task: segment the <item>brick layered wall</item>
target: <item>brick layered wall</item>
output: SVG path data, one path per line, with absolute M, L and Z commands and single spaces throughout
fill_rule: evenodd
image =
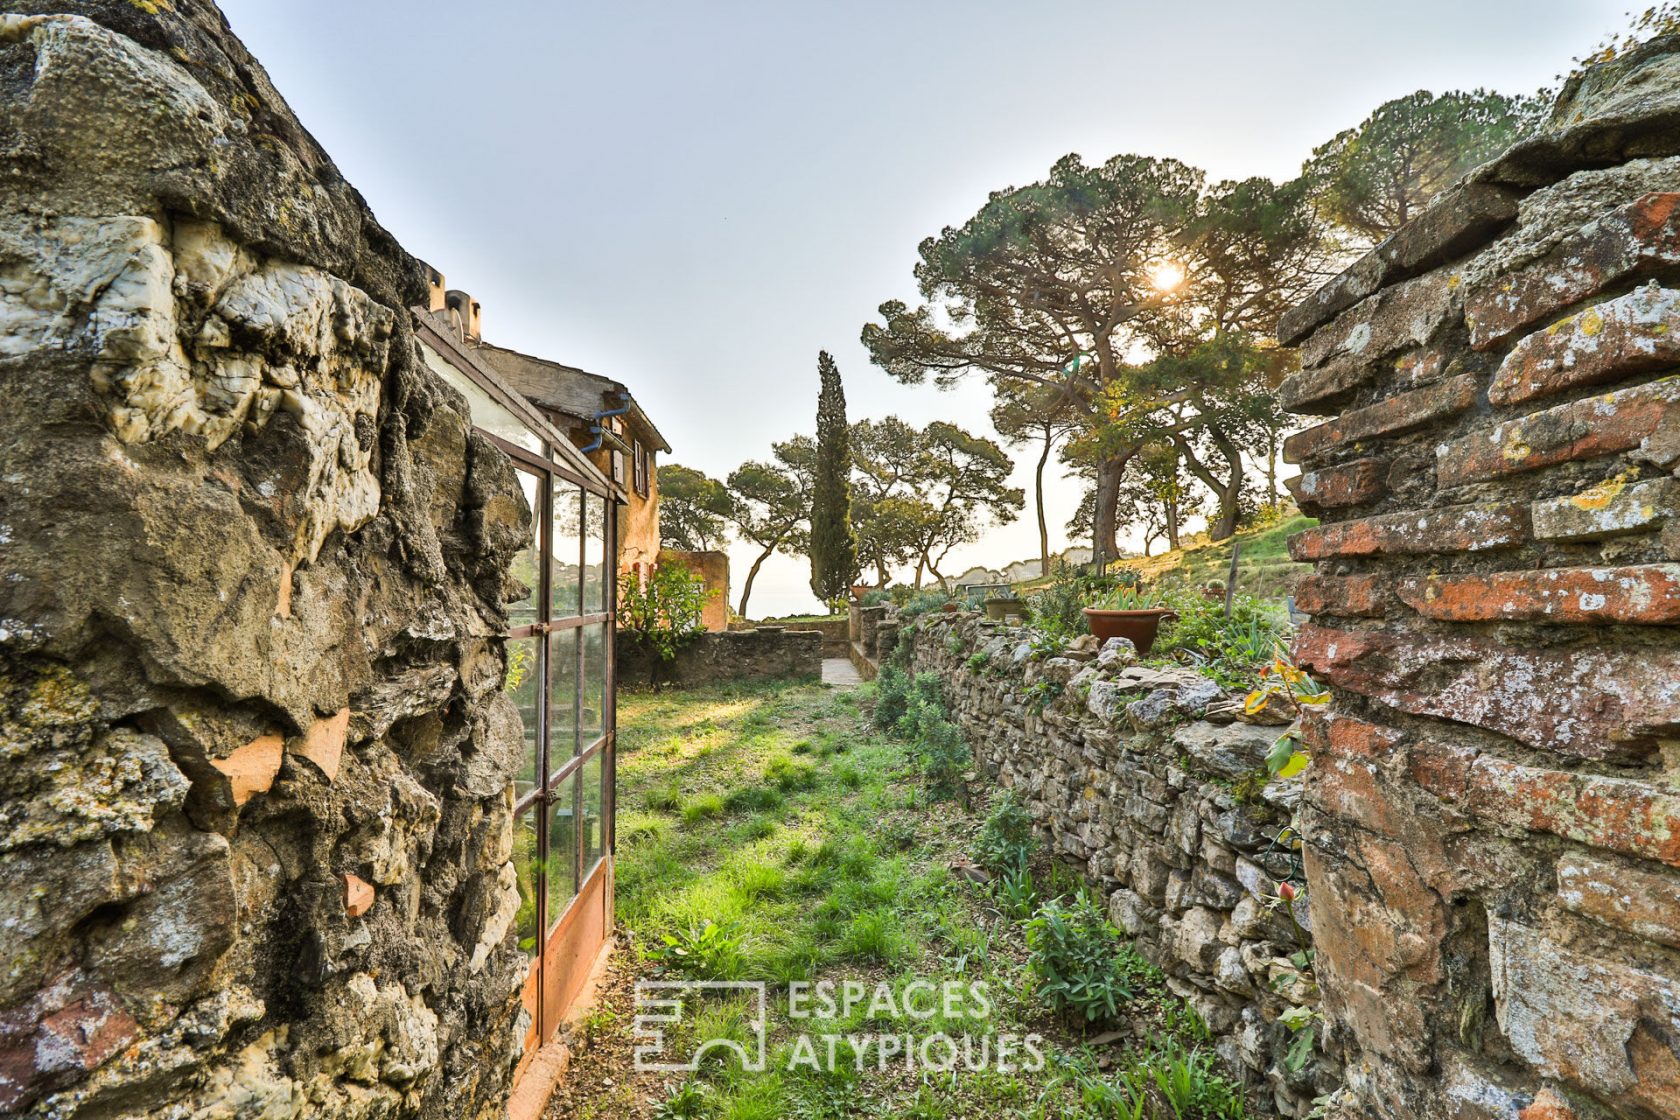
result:
M 1680 629 L 1680 176 L 1680 39 L 1660 40 L 1569 85 L 1547 130 L 1481 170 L 1279 324 L 1282 341 L 1300 346 L 1302 368 L 1282 389 L 1287 406 L 1313 419 L 1285 448 L 1302 473 L 1292 489 L 1323 524 L 1292 539 L 1292 555 L 1315 566 L 1297 601 L 1313 617 L 1297 639 L 1296 657 L 1334 688 L 1333 713 L 1308 728 L 1313 757 L 1301 816 L 1329 1051 L 1346 1063 L 1348 1116 L 1410 1118 L 1680 1118 Z

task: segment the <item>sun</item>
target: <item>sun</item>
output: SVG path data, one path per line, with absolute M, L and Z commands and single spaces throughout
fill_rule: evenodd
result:
M 1150 280 L 1154 288 L 1163 293 L 1174 291 L 1183 283 L 1186 277 L 1185 267 L 1181 263 L 1169 259 L 1158 262 L 1148 269 Z

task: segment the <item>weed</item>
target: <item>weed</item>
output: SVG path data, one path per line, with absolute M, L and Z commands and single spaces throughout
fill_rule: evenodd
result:
M 1043 905 L 1025 925 L 1029 970 L 1037 980 L 1037 992 L 1053 1009 L 1088 1024 L 1113 1020 L 1118 1016 L 1120 1003 L 1131 998 L 1132 990 L 1120 954 L 1119 935 L 1093 897 L 1082 891 L 1069 904 L 1056 899 Z
M 896 917 L 890 910 L 876 909 L 857 914 L 840 935 L 839 954 L 849 959 L 892 964 L 907 949 L 907 941 Z
M 645 797 L 645 803 L 651 811 L 673 813 L 680 811 L 683 806 L 683 795 L 675 784 L 656 787 L 648 792 Z
M 994 893 L 1003 912 L 1018 920 L 1025 920 L 1032 916 L 1038 905 L 1038 896 L 1031 872 L 1024 864 L 1005 870 L 994 883 Z
M 790 793 L 812 789 L 818 783 L 818 775 L 815 766 L 811 763 L 786 756 L 779 756 L 772 759 L 765 767 L 764 774 L 766 778 L 775 784 L 776 788 L 784 793 Z
M 691 1079 L 672 1088 L 666 1098 L 657 1104 L 653 1115 L 656 1120 L 698 1120 L 706 1114 L 709 1096 L 706 1084 L 698 1079 Z
M 1005 789 L 997 795 L 976 843 L 975 857 L 982 867 L 999 874 L 1025 865 L 1037 845 L 1032 818 L 1020 796 L 1013 790 Z
M 664 933 L 661 938 L 662 943 L 651 950 L 649 955 L 659 963 L 692 978 L 706 980 L 732 979 L 740 974 L 742 962 L 742 936 L 740 923 L 732 922 L 722 925 L 708 919 L 702 924 L 690 926 L 675 933 Z

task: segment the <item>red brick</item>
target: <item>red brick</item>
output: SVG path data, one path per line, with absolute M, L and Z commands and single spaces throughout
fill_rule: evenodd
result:
M 1463 375 L 1440 384 L 1406 392 L 1291 436 L 1284 444 L 1284 459 L 1292 463 L 1302 463 L 1340 444 L 1402 433 L 1463 411 L 1475 403 L 1478 383 L 1473 375 Z
M 1488 551 L 1517 546 L 1529 539 L 1529 510 L 1524 505 L 1461 505 L 1432 510 L 1390 514 L 1310 528 L 1289 538 L 1290 555 L 1299 562 L 1339 557 Z
M 1573 540 L 1596 539 L 1651 530 L 1662 525 L 1680 510 L 1680 480 L 1663 478 L 1631 483 L 1628 476 L 1616 476 L 1577 494 L 1532 502 L 1531 515 L 1535 537 L 1547 540 Z
M 1496 277 L 1466 295 L 1465 315 L 1473 348 L 1486 349 L 1617 282 L 1680 263 L 1680 193 L 1652 193 L 1586 226 L 1546 256 L 1524 268 Z
M 1550 1087 L 1545 1087 L 1537 1094 L 1532 1102 L 1518 1113 L 1518 1120 L 1577 1120 L 1577 1115 L 1564 1098 Z
M 1390 597 L 1387 590 L 1392 582 L 1390 577 L 1365 576 L 1333 577 L 1313 574 L 1304 578 L 1298 583 L 1295 593 L 1295 607 L 1306 614 L 1370 618 L 1384 616 Z
M 1523 765 L 1483 754 L 1473 760 L 1462 785 L 1452 781 L 1434 784 L 1435 774 L 1453 775 L 1452 765 L 1414 767 L 1413 772 L 1424 788 L 1482 820 L 1505 827 L 1550 833 L 1595 847 L 1680 866 L 1680 794 L 1646 783 L 1628 779 L 1566 772 Z M 1462 754 L 1435 744 L 1422 744 L 1414 750 L 1414 760 L 1444 748 L 1451 755 Z
M 1515 474 L 1555 464 L 1598 457 L 1639 447 L 1680 404 L 1680 378 L 1670 377 L 1650 384 L 1580 400 L 1505 422 L 1441 446 L 1437 454 L 1437 481 L 1444 487 Z
M 360 917 L 370 909 L 376 900 L 376 892 L 373 886 L 355 874 L 344 872 L 341 876 L 343 887 L 345 911 L 349 917 Z
M 1399 584 L 1399 599 L 1427 617 L 1448 621 L 1549 621 L 1563 623 L 1609 623 L 1662 624 L 1680 622 L 1680 565 L 1662 564 L 1613 568 L 1580 568 L 1404 578 Z
M 1568 909 L 1613 928 L 1624 930 L 1644 939 L 1680 948 L 1680 877 L 1648 868 L 1628 867 L 1619 861 L 1578 853 L 1566 853 L 1557 864 L 1559 902 Z
M 1315 517 L 1321 510 L 1358 505 L 1378 499 L 1386 493 L 1388 463 L 1372 457 L 1314 471 L 1308 471 L 1285 482 L 1302 511 Z
M 1330 684 L 1413 714 L 1433 716 L 1491 730 L 1529 745 L 1579 759 L 1643 759 L 1661 739 L 1680 733 L 1680 650 L 1581 648 L 1529 649 L 1477 636 L 1412 634 L 1338 629 L 1311 624 L 1303 627 L 1294 645 L 1297 662 L 1320 673 Z
M 1489 389 L 1489 400 L 1496 405 L 1511 404 L 1584 386 L 1596 385 L 1680 363 L 1680 293 L 1653 284 L 1577 313 L 1521 340 L 1504 360 Z

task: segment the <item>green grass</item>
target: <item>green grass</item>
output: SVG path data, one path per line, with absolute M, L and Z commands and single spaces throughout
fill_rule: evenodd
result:
M 1233 547 L 1239 546 L 1237 591 L 1265 598 L 1281 599 L 1292 593 L 1294 585 L 1312 566 L 1291 561 L 1286 547 L 1289 536 L 1319 524 L 1315 519 L 1297 514 L 1265 527 L 1213 544 L 1203 534 L 1189 540 L 1181 549 L 1154 557 L 1125 560 L 1124 565 L 1137 571 L 1148 584 L 1200 587 L 1213 580 L 1227 582 Z
M 772 982 L 771 1060 L 765 1073 L 748 1073 L 732 1060 L 707 1059 L 687 1087 L 661 1085 L 654 1101 L 677 1089 L 698 1116 L 719 1117 L 1052 1116 L 1115 1116 L 1103 1094 L 1126 1092 L 1121 1076 L 1148 1077 L 1157 1066 L 1182 1080 L 1210 1081 L 1206 1101 L 1225 1101 L 1218 1079 L 1179 1052 L 1176 1067 L 1149 1038 L 1176 1039 L 1194 1048 L 1181 1007 L 1152 975 L 1138 978 L 1139 999 L 1126 1010 L 1130 1049 L 1105 1048 L 1104 1064 L 1033 995 L 1020 922 L 1000 912 L 989 893 L 949 874 L 949 863 L 972 852 L 980 821 L 956 802 L 935 800 L 920 786 L 912 746 L 868 731 L 871 689 L 838 692 L 819 685 L 768 682 L 681 692 L 625 694 L 620 699 L 617 913 L 645 973 L 700 969 L 717 978 Z M 820 1072 L 787 1063 L 795 1035 L 822 1031 L 1045 1035 L 1054 1060 L 1041 1071 L 920 1077 L 867 1064 Z M 822 979 L 886 983 L 898 992 L 915 979 L 984 981 L 995 1005 L 987 1019 L 871 1019 L 862 1006 L 828 1023 L 787 1019 L 786 983 Z M 746 1036 L 747 1007 L 740 1000 L 716 999 L 675 1040 Z M 1079 877 L 1046 865 L 1035 870 L 1040 896 L 1075 889 Z M 1240 1112 L 1188 1111 L 1182 1120 L 1236 1120 Z M 597 1029 L 628 1032 L 633 1013 L 622 1013 Z M 694 955 L 679 960 L 664 951 L 668 935 Z M 620 1093 L 602 1115 L 630 1114 Z

